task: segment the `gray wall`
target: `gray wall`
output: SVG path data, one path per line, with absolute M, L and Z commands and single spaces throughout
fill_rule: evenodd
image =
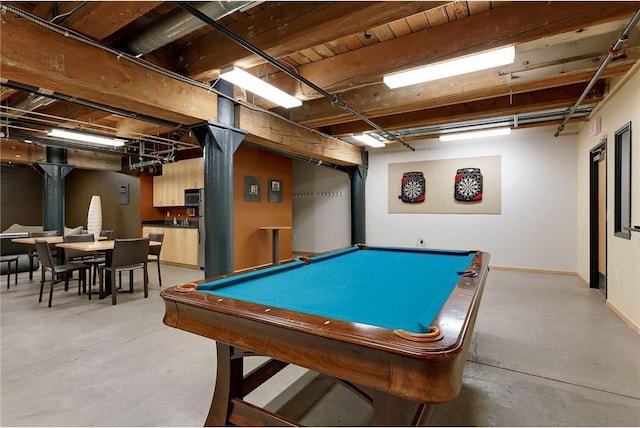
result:
M 19 164 L 9 165 L 3 164 L 0 168 L 0 198 L 1 202 L 0 209 L 0 230 L 5 230 L 14 223 L 18 223 L 22 225 L 42 225 L 43 221 L 42 196 L 43 180 L 40 174 L 33 168 L 29 165 L 23 165 Z
M 128 238 L 139 237 L 141 232 L 140 205 L 140 186 L 138 177 L 116 172 L 75 169 L 67 176 L 65 189 L 66 195 L 65 214 L 66 224 L 69 228 L 81 225 L 86 228 L 88 208 L 92 196 L 97 195 L 101 197 L 102 213 L 102 229 L 114 230 L 114 238 Z M 129 186 L 129 204 L 124 205 L 119 204 L 119 196 L 120 186 Z

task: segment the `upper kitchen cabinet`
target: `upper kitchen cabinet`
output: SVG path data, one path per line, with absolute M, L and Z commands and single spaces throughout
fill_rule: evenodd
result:
M 200 188 L 204 187 L 204 171 L 203 158 L 193 158 L 163 165 L 163 175 L 154 177 L 154 206 L 158 207 L 169 206 L 185 206 L 184 196 L 185 189 Z
M 204 166 L 203 159 L 201 156 L 200 158 L 196 158 L 184 160 L 179 163 L 179 166 L 183 169 L 184 175 L 183 174 L 185 190 L 186 189 L 204 188 Z

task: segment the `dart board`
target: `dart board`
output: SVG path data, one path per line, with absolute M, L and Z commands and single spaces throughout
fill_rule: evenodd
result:
M 402 202 L 409 203 L 417 203 L 425 201 L 425 189 L 426 185 L 424 173 L 417 171 L 403 173 L 401 188 L 401 194 L 398 198 L 402 200 Z
M 461 168 L 463 169 L 458 169 L 455 178 L 455 183 L 454 194 L 455 200 L 465 202 L 473 202 L 482 200 L 483 182 L 481 171 L 479 168 Z

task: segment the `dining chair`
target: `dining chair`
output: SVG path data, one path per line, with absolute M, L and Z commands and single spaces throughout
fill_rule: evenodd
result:
M 150 241 L 157 241 L 162 244 L 158 246 L 154 245 L 149 247 L 149 255 L 148 262 L 153 262 L 157 263 L 158 278 L 159 282 L 159 287 L 162 287 L 161 273 L 160 264 L 160 255 L 162 247 L 163 237 L 164 239 L 164 233 L 158 232 L 151 232 L 147 235 Z
M 86 259 L 92 259 L 96 257 L 96 252 L 90 252 L 64 248 L 64 263 L 76 262 L 78 261 L 82 262 Z M 74 235 L 67 235 L 63 236 L 63 242 L 94 242 L 94 234 L 76 234 Z
M 29 257 L 29 280 L 33 280 L 33 270 L 34 260 L 37 255 L 36 250 L 34 246 L 29 246 L 28 259 Z M 56 230 L 52 230 L 48 231 L 34 232 L 29 232 L 29 237 L 32 238 L 58 236 L 59 232 Z
M 67 291 L 70 277 L 72 273 L 77 271 L 79 273 L 78 280 L 78 295 L 81 295 L 81 287 L 86 291 L 86 273 L 89 266 L 79 263 L 75 263 L 55 265 L 50 247 L 47 241 L 35 239 L 35 245 L 37 254 L 40 260 L 41 268 L 41 278 L 40 285 L 39 302 L 42 302 L 42 298 L 46 271 L 50 271 L 51 273 L 48 307 L 51 307 L 53 290 L 58 275 L 64 275 L 65 291 Z
M 0 256 L 0 263 L 7 263 L 7 289 L 10 289 L 11 269 L 12 264 L 15 263 L 15 284 L 17 284 L 18 273 L 19 267 L 19 255 L 6 255 L 4 256 Z
M 148 271 L 147 266 L 149 250 L 149 237 L 146 238 L 122 239 L 116 239 L 115 241 L 110 264 L 99 265 L 99 282 L 100 292 L 102 295 L 104 288 L 104 279 L 106 271 L 110 273 L 110 278 L 112 301 L 113 306 L 117 303 L 116 274 L 125 271 L 130 271 L 130 288 L 129 292 L 133 293 L 133 271 L 137 269 L 143 269 L 144 298 L 148 298 Z M 91 293 L 91 287 L 88 292 Z
M 105 252 L 101 251 L 97 251 L 93 258 L 83 260 L 84 263 L 90 266 L 90 270 L 89 274 L 92 279 L 90 283 L 90 287 L 94 285 L 96 282 L 99 266 L 102 265 L 106 262 L 106 256 Z M 102 230 L 99 236 L 104 237 L 108 240 L 111 240 L 113 235 L 114 230 Z M 91 274 L 91 268 L 93 268 L 93 274 Z

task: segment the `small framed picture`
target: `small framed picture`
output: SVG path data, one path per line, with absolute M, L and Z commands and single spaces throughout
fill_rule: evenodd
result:
M 244 201 L 249 202 L 261 202 L 261 185 L 262 179 L 259 177 L 244 176 Z
M 282 203 L 282 180 L 268 179 L 269 187 L 268 202 L 273 203 Z

